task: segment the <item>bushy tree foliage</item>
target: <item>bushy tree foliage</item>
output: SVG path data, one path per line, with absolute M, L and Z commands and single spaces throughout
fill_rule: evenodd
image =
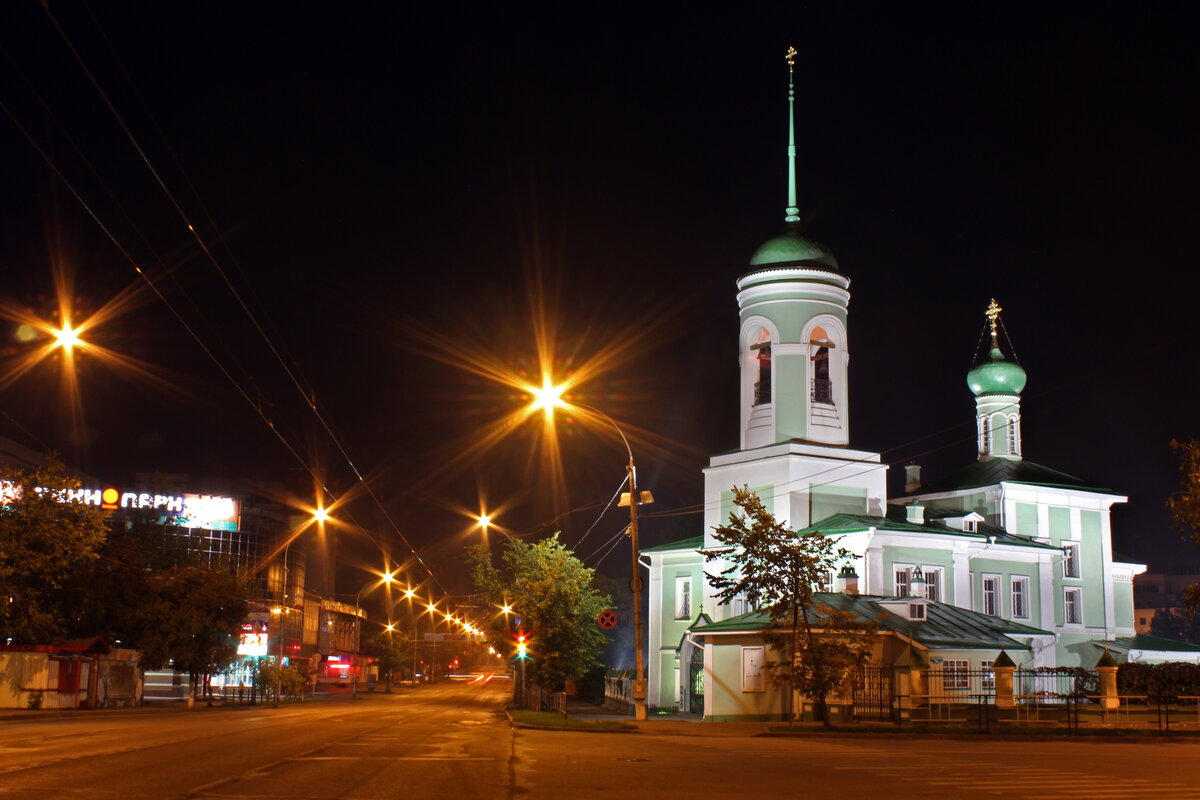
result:
M 741 596 L 768 615 L 771 621 L 763 636 L 774 652 L 784 657 L 766 662 L 763 667 L 768 680 L 777 685 L 787 684 L 812 699 L 826 725 L 830 724 L 824 701 L 846 679 L 851 669 L 865 662 L 873 644 L 876 624 L 816 600 L 816 587 L 850 554 L 837 546 L 836 541 L 816 531 L 791 531 L 767 512 L 760 498 L 746 487 L 734 488 L 734 503 L 739 511 L 731 512 L 728 523 L 713 530 L 720 547 L 702 551 L 707 561 L 722 560 L 728 565 L 718 574 L 707 575 L 721 605 Z
M 32 471 L 0 467 L 0 641 L 45 643 L 66 635 L 76 614 L 78 598 L 71 592 L 76 576 L 87 571 L 95 560 L 106 531 L 105 513 L 98 506 L 69 501 L 66 493 L 79 487 L 78 481 L 68 476 L 62 463 L 52 458 L 46 465 Z
M 404 666 L 412 663 L 413 653 L 413 643 L 408 634 L 399 630 L 389 631 L 384 629 L 365 643 L 366 653 L 378 660 L 379 673 L 386 680 L 388 692 L 390 691 L 393 675 L 402 672 Z
M 1200 547 L 1200 443 L 1195 440 L 1180 442 L 1172 440 L 1169 447 L 1180 457 L 1180 472 L 1181 490 L 1166 500 L 1167 506 L 1171 513 L 1172 522 L 1184 538 L 1190 541 L 1195 547 Z M 1191 584 L 1185 591 L 1184 600 L 1189 616 L 1193 615 L 1200 604 L 1200 584 Z
M 514 539 L 509 541 L 503 553 L 503 568 L 498 568 L 493 562 L 490 550 L 483 544 L 470 549 L 473 577 L 478 590 L 497 606 L 508 604 L 520 618 L 528 638 L 533 679 L 547 688 L 558 689 L 567 680 L 578 680 L 599 664 L 599 656 L 608 639 L 596 624 L 599 613 L 613 605 L 611 599 L 597 591 L 593 585 L 594 573 L 560 542 L 557 535 L 533 544 Z M 502 616 L 497 623 L 504 625 Z
M 210 561 L 201 551 L 200 538 L 147 510 L 113 516 L 109 533 L 90 569 L 81 576 L 78 597 L 81 614 L 74 624 L 80 633 L 98 633 L 140 651 L 142 667 L 153 670 L 171 664 L 175 669 L 191 673 L 193 677 L 226 668 L 236 657 L 237 637 L 246 612 L 247 591 L 244 582 L 222 561 Z

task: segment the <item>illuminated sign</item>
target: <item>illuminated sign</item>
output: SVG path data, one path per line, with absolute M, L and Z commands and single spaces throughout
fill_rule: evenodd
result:
M 79 488 L 62 491 L 59 496 L 64 501 L 94 505 L 107 510 L 128 509 L 152 509 L 172 518 L 181 526 L 201 529 L 234 531 L 238 530 L 239 502 L 229 497 L 185 493 L 168 495 L 144 492 L 120 491 L 114 487 L 102 489 Z M 9 502 L 19 495 L 20 489 L 6 482 L 0 489 L 0 501 Z M 46 490 L 39 487 L 37 491 L 43 494 Z
M 268 634 L 265 632 L 248 632 L 242 631 L 239 636 L 239 642 L 237 650 L 237 654 L 241 656 L 264 656 L 268 655 Z

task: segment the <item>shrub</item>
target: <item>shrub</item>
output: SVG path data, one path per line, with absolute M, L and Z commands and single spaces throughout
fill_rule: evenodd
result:
M 27 708 L 30 710 L 41 710 L 44 700 L 44 690 L 33 690 L 28 693 L 27 702 Z

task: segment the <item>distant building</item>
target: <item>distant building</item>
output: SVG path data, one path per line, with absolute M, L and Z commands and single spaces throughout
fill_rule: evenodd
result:
M 1170 572 L 1144 573 L 1136 578 L 1134 586 L 1135 630 L 1140 634 L 1149 634 L 1156 614 L 1172 611 L 1183 613 L 1185 609 L 1184 602 L 1184 592 L 1189 585 L 1200 583 L 1200 563 L 1190 562 L 1174 563 Z

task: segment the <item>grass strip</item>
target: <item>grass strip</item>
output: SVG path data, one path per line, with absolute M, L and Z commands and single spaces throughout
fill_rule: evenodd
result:
M 623 722 L 612 720 L 585 720 L 555 712 L 541 712 L 523 709 L 510 709 L 509 712 L 513 721 L 521 724 L 578 729 L 625 730 L 635 730 L 636 726 Z

